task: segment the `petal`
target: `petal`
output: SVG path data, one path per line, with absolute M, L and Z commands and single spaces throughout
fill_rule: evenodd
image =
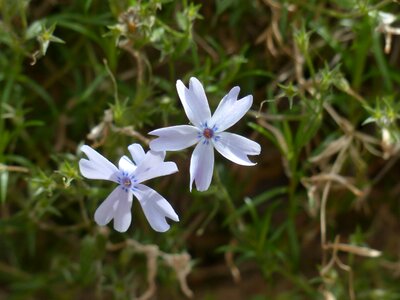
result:
M 251 166 L 257 164 L 252 162 L 248 159 L 247 155 L 259 155 L 261 151 L 261 148 L 259 144 L 251 140 L 239 135 L 231 133 L 226 132 L 222 132 L 217 135 L 219 138 L 213 140 L 213 143 L 217 151 L 226 158 L 238 164 L 247 166 Z
M 162 196 L 152 189 L 142 184 L 138 184 L 133 192 L 136 197 L 137 197 L 147 219 L 150 225 L 154 230 L 159 232 L 163 232 L 167 231 L 170 227 L 166 220 L 166 216 L 167 217 L 177 222 L 179 221 L 179 218 L 172 207 L 167 200 L 162 197 Z
M 118 167 L 119 165 L 119 170 L 127 172 L 129 174 L 133 173 L 135 171 L 136 167 L 132 161 L 126 156 L 122 156 L 120 160 L 119 159 Z
M 212 144 L 208 143 L 201 142 L 196 146 L 194 150 L 191 158 L 190 169 L 190 192 L 192 188 L 193 181 L 195 181 L 197 190 L 200 191 L 204 191 L 208 189 L 210 185 L 213 173 L 214 163 L 214 150 Z
M 86 154 L 89 160 L 85 159 L 81 159 L 79 162 L 79 166 L 81 174 L 85 177 L 89 179 L 97 179 L 110 180 L 116 182 L 116 175 L 118 171 L 117 167 L 104 157 L 96 151 L 90 147 L 85 145 L 79 149 Z
M 95 221 L 98 225 L 103 226 L 107 224 L 114 218 L 114 229 L 120 232 L 124 232 L 128 229 L 131 222 L 132 193 L 124 191 L 121 187 L 117 187 L 103 202 L 97 209 L 94 216 Z
M 97 209 L 95 212 L 94 218 L 97 224 L 101 226 L 103 226 L 109 223 L 114 217 L 120 202 L 125 196 L 126 192 L 123 191 L 122 188 L 118 187 L 112 191 L 109 195 L 101 204 Z
M 221 132 L 227 129 L 233 125 L 241 119 L 246 113 L 250 108 L 253 102 L 253 98 L 251 94 L 241 99 L 236 101 L 238 95 L 239 89 L 238 87 L 235 87 L 222 99 L 220 103 L 210 121 L 210 127 L 217 126 L 216 132 Z
M 123 189 L 119 187 L 119 190 L 122 190 L 121 195 L 114 217 L 114 229 L 119 232 L 126 232 L 128 229 L 131 223 L 132 219 L 131 209 L 132 205 L 132 192 L 130 191 L 127 192 L 123 190 Z
M 153 131 L 149 132 L 149 134 L 159 136 L 159 137 L 155 139 L 150 142 L 150 149 L 157 151 L 172 151 L 181 150 L 191 146 L 198 141 L 198 137 L 199 131 L 196 127 L 188 125 L 178 125 L 180 126 L 175 126 L 158 129 Z
M 140 144 L 135 143 L 128 146 L 128 149 L 132 157 L 132 158 L 136 165 L 137 165 L 144 159 L 145 153 L 145 152 Z
M 143 160 L 137 167 L 133 175 L 139 184 L 140 183 L 146 180 L 162 176 L 169 175 L 178 171 L 176 164 L 173 162 L 164 162 L 165 155 L 165 151 L 155 151 L 150 150 L 146 154 Z
M 230 90 L 228 94 L 223 97 L 213 115 L 210 122 L 213 122 L 213 120 L 220 120 L 224 118 L 226 113 L 224 112 L 229 111 L 229 110 L 232 105 L 234 105 L 237 100 L 240 91 L 240 87 L 236 86 Z M 214 125 L 214 123 L 213 123 L 209 125 Z
M 178 80 L 176 84 L 178 94 L 184 108 L 185 112 L 191 123 L 200 128 L 202 124 L 207 121 L 211 118 L 211 114 L 207 99 L 205 93 L 204 89 L 202 85 L 199 80 L 194 77 L 192 77 L 189 82 L 189 89 L 186 88 L 182 81 Z

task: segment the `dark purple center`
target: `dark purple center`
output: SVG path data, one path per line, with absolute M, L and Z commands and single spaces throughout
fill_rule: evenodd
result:
M 130 179 L 128 178 L 123 178 L 122 184 L 126 187 L 128 188 L 130 187 L 132 183 Z
M 209 128 L 205 128 L 203 132 L 203 136 L 208 139 L 212 138 L 214 134 L 213 130 Z

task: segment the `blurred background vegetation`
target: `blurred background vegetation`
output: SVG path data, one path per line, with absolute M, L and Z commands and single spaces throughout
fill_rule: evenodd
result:
M 400 201 L 400 134 L 399 130 L 400 4 L 394 0 L 254 0 L 182 1 L 96 0 L 0 0 L 0 299 L 225 299 L 400 299 Z M 182 220 L 164 234 L 152 232 L 137 202 L 133 207 L 133 226 L 124 234 L 114 232 L 110 226 L 99 228 L 93 220 L 94 210 L 113 188 L 113 183 L 83 180 L 78 171 L 79 146 L 85 143 L 95 147 L 113 162 L 126 153 L 128 144 L 139 142 L 147 148 L 149 130 L 187 122 L 175 89 L 176 79 L 182 79 L 186 84 L 192 75 L 203 81 L 212 110 L 233 85 L 241 86 L 241 95 L 254 94 L 253 110 L 235 127 L 235 131 L 261 143 L 262 149 L 257 166 L 250 168 L 234 165 L 218 155 L 213 183 L 207 193 L 189 192 L 188 172 L 191 150 L 168 153 L 168 159 L 176 162 L 180 170 L 177 174 L 152 181 L 151 185 L 169 200 Z

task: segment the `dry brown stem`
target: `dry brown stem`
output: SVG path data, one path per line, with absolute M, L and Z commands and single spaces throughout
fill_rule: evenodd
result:
M 236 265 L 234 261 L 234 255 L 233 251 L 229 251 L 229 250 L 225 252 L 225 259 L 227 266 L 228 266 L 232 276 L 235 283 L 239 283 L 241 280 L 241 275 L 240 271 Z M 229 243 L 232 245 L 236 245 L 237 244 L 237 240 L 233 240 Z
M 29 173 L 29 169 L 24 167 L 11 165 L 6 165 L 0 164 L 0 172 L 3 171 L 14 172 L 25 173 Z
M 171 254 L 161 251 L 157 245 L 149 244 L 151 245 L 145 245 L 133 239 L 127 239 L 126 241 L 116 244 L 108 243 L 106 248 L 110 251 L 117 251 L 126 247 L 131 247 L 136 252 L 145 255 L 147 260 L 147 280 L 148 286 L 145 292 L 137 298 L 141 300 L 147 300 L 153 297 L 157 289 L 156 282 L 156 278 L 158 270 L 158 258 L 161 258 L 167 266 L 171 267 L 176 273 L 181 290 L 185 295 L 185 296 L 189 298 L 193 297 L 193 293 L 187 283 L 187 277 L 191 270 L 191 258 L 189 254 L 185 252 L 180 254 Z
M 354 278 L 353 273 L 351 267 L 343 263 L 340 259 L 337 254 L 340 249 L 339 248 L 340 245 L 344 245 L 339 243 L 339 236 L 337 236 L 333 245 L 332 243 L 330 249 L 332 249 L 332 256 L 327 265 L 326 263 L 322 269 L 321 268 L 320 274 L 322 278 L 325 278 L 329 271 L 333 268 L 335 264 L 341 269 L 345 271 L 349 274 L 349 299 L 351 300 L 355 300 L 354 283 Z M 331 293 L 325 288 L 327 287 L 323 286 L 320 288 L 322 291 L 324 295 L 326 291 L 328 293 Z

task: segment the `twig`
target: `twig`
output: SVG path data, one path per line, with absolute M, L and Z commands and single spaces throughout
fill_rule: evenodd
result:
M 10 165 L 6 165 L 0 164 L 0 171 L 18 172 L 23 173 L 29 173 L 30 170 L 27 168 L 19 166 Z
M 139 52 L 133 49 L 132 46 L 132 42 L 128 40 L 127 40 L 124 42 L 119 44 L 119 47 L 124 50 L 128 52 L 135 60 L 137 65 L 137 83 L 139 86 L 143 83 L 144 73 L 144 69 L 143 60 Z
M 109 67 L 108 62 L 104 57 L 103 62 L 104 66 L 105 65 L 106 70 L 110 77 L 113 85 L 114 93 L 114 99 L 118 104 L 119 100 L 118 89 L 117 83 L 115 77 L 112 72 L 110 68 Z
M 330 173 L 326 174 L 322 173 L 308 178 L 304 180 L 309 181 L 315 182 L 328 181 L 333 181 L 341 184 L 351 191 L 352 193 L 358 197 L 361 197 L 364 193 L 364 192 L 357 188 L 357 187 L 350 183 L 350 178 L 347 178 L 335 173 Z
M 127 239 L 126 241 L 116 244 L 108 243 L 105 248 L 109 251 L 117 251 L 127 247 L 132 247 L 137 252 L 145 255 L 147 259 L 147 280 L 148 286 L 146 290 L 138 299 L 143 300 L 147 300 L 153 297 L 156 291 L 156 279 L 158 268 L 157 259 L 162 258 L 166 264 L 174 270 L 177 276 L 180 286 L 182 292 L 189 298 L 193 297 L 193 293 L 189 287 L 186 279 L 191 270 L 191 256 L 187 253 L 175 254 L 171 254 L 161 251 L 157 245 L 149 244 L 151 245 L 144 245 L 133 239 Z
M 224 255 L 227 266 L 228 266 L 232 276 L 235 283 L 239 283 L 241 280 L 241 275 L 240 271 L 236 265 L 234 261 L 234 256 L 233 251 L 228 250 L 228 251 L 225 252 L 225 255 Z M 230 245 L 234 245 L 233 246 L 237 244 L 237 242 L 236 240 L 232 240 L 230 243 Z

